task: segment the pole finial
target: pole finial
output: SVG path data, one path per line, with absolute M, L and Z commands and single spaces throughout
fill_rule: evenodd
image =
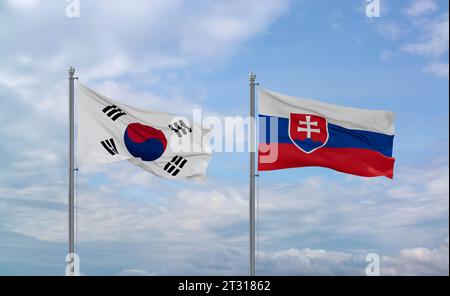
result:
M 249 79 L 252 83 L 253 82 L 256 80 L 256 74 L 252 72 L 250 72 L 249 75 Z
M 71 66 L 70 66 L 68 70 L 69 77 L 70 75 L 71 77 L 74 76 L 75 72 L 75 68 Z

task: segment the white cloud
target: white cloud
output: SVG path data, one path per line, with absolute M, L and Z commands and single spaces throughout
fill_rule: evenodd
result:
M 35 77 L 29 76 L 14 76 L 12 77 L 5 73 L 0 73 L 0 85 L 3 85 L 9 88 L 17 89 L 29 87 L 29 86 L 35 84 L 39 80 Z
M 423 68 L 423 72 L 434 76 L 438 78 L 448 78 L 448 69 L 445 69 L 445 65 L 448 65 L 446 54 L 448 55 L 449 47 L 449 16 L 448 12 L 437 14 L 438 8 L 434 1 L 426 0 L 413 1 L 407 8 L 403 9 L 404 13 L 412 17 L 405 20 L 411 24 L 407 26 L 392 21 L 376 22 L 376 29 L 380 35 L 393 41 L 402 42 L 396 50 L 384 50 L 381 54 L 380 59 L 385 61 L 405 54 L 424 57 L 427 61 L 427 65 Z M 410 41 L 406 42 L 404 38 L 409 38 Z M 428 14 L 435 12 L 432 16 Z
M 388 241 L 391 249 L 406 250 L 385 258 L 386 274 L 409 272 L 413 271 L 399 268 L 408 260 L 419 265 L 408 250 L 435 244 L 448 234 L 447 225 L 433 225 L 432 233 L 422 226 L 448 218 L 448 164 L 445 160 L 426 167 L 400 167 L 395 181 L 375 179 L 362 182 L 355 178 L 336 180 L 320 177 L 302 179 L 297 183 L 281 184 L 261 183 L 259 201 L 258 245 L 262 250 L 259 271 L 269 274 L 359 274 L 364 271 L 364 255 L 369 252 L 380 252 Z M 127 176 L 135 176 L 138 169 L 123 163 L 110 166 L 108 175 L 91 172 L 81 178 L 78 199 L 78 242 L 82 244 L 105 242 L 113 246 L 122 242 L 152 246 L 153 252 L 135 255 L 146 257 L 154 254 L 170 263 L 167 270 L 151 269 L 160 274 L 245 274 L 245 264 L 247 239 L 248 205 L 246 189 L 209 183 L 204 185 L 157 182 L 149 175 L 147 185 L 144 174 L 131 182 L 134 186 L 127 186 Z M 27 185 L 19 188 L 5 187 L 0 190 L 0 215 L 3 227 L 7 230 L 48 241 L 66 242 L 66 209 L 64 183 L 52 184 L 26 181 Z M 442 267 L 424 262 L 424 267 L 417 268 L 417 273 L 442 273 Z M 433 261 L 437 252 L 418 249 L 419 253 Z M 208 253 L 202 261 L 195 260 L 199 251 Z M 108 178 L 95 186 L 97 177 Z M 124 171 L 118 176 L 113 172 Z M 319 248 L 313 246 L 324 245 L 328 246 Z
M 448 78 L 449 76 L 449 65 L 448 63 L 438 62 L 435 62 L 431 63 L 424 68 L 424 72 L 427 73 L 431 74 L 439 78 Z
M 401 51 L 414 55 L 420 55 L 430 57 L 438 57 L 449 51 L 449 16 L 447 12 L 446 14 L 437 19 L 430 22 L 427 22 L 421 25 L 424 32 L 421 41 L 406 44 L 402 46 Z
M 32 14 L 19 10 L 5 10 L 0 12 L 2 20 L 8 26 L 0 26 L 0 35 L 2 39 L 0 46 L 2 70 L 0 72 L 0 86 L 14 92 L 16 97 L 62 120 L 61 113 L 47 111 L 64 110 L 65 101 L 61 99 L 66 92 L 66 69 L 70 64 L 76 67 L 80 81 L 90 84 L 120 79 L 122 84 L 126 85 L 123 78 L 132 78 L 135 89 L 137 85 L 148 85 L 149 80 L 158 81 L 159 89 L 180 89 L 184 86 L 179 78 L 176 82 L 171 74 L 187 67 L 200 65 L 206 68 L 218 66 L 224 61 L 249 39 L 265 30 L 278 16 L 284 12 L 288 4 L 288 0 L 268 0 L 261 6 L 257 0 L 245 1 L 198 1 L 195 5 L 184 0 L 150 1 L 133 0 L 125 2 L 100 0 L 96 1 L 83 1 L 80 18 L 70 19 L 65 16 L 64 9 L 65 2 L 51 1 L 29 1 L 10 1 L 16 6 L 27 7 Z M 173 94 L 167 92 L 162 98 Z M 39 93 L 39 100 L 35 99 Z
M 40 0 L 7 0 L 8 4 L 12 6 L 13 8 L 22 9 L 28 9 L 33 8 L 40 4 Z
M 273 252 L 262 252 L 258 257 L 258 270 L 260 274 L 275 275 L 364 275 L 366 266 L 365 257 L 369 252 L 360 250 L 352 253 L 319 249 L 297 249 L 293 248 L 291 249 Z M 388 276 L 399 275 L 449 275 L 449 248 L 447 239 L 445 243 L 436 249 L 420 248 L 404 249 L 399 252 L 390 256 L 380 256 L 380 274 Z
M 382 275 L 449 275 L 449 243 L 447 238 L 445 243 L 439 247 L 434 249 L 424 248 L 414 248 L 401 250 L 397 256 L 391 257 L 384 256 L 382 259 Z
M 354 178 L 337 181 L 321 177 L 307 178 L 295 183 L 260 186 L 258 248 L 263 249 L 258 258 L 258 271 L 262 274 L 313 274 L 322 275 L 345 274 L 363 274 L 365 266 L 364 255 L 370 252 L 377 252 L 382 256 L 382 274 L 441 274 L 446 272 L 443 262 L 449 262 L 441 248 L 415 247 L 435 244 L 448 234 L 447 226 L 433 225 L 432 233 L 421 226 L 448 217 L 448 165 L 446 161 L 426 167 L 401 167 L 394 182 L 376 179 L 361 182 Z M 123 163 L 109 166 L 109 174 L 90 172 L 80 179 L 77 241 L 81 244 L 105 244 L 111 247 L 126 242 L 128 247 L 139 244 L 152 251 L 130 255 L 138 261 L 147 262 L 139 265 L 139 269 L 149 266 L 158 274 L 245 274 L 247 238 L 248 204 L 246 188 L 232 187 L 218 184 L 196 185 L 188 183 L 182 185 L 156 181 L 152 176 L 142 176 L 130 181 L 128 176 L 135 176 L 139 169 Z M 65 184 L 25 180 L 25 186 L 1 187 L 0 192 L 0 216 L 2 227 L 7 230 L 48 241 L 65 242 L 67 221 Z M 392 249 L 399 249 L 398 254 L 386 255 L 382 250 L 387 241 Z M 148 274 L 143 271 L 135 271 L 129 263 L 121 274 Z M 95 186 L 97 177 L 108 178 Z M 125 261 L 116 261 L 119 266 L 131 259 L 127 257 Z M 155 268 L 155 264 L 153 257 L 161 259 Z M 202 253 L 202 260 L 197 260 L 198 252 Z M 120 176 L 113 173 L 124 171 Z M 134 186 L 126 186 L 129 181 Z M 326 244 L 322 248 L 313 247 Z M 344 245 L 351 240 L 351 245 Z
M 263 252 L 258 255 L 258 269 L 261 274 L 277 275 L 281 274 L 286 275 L 323 275 L 352 274 L 359 274 L 362 269 L 362 261 L 360 260 L 359 268 L 353 261 L 358 261 L 350 254 L 343 252 L 329 251 L 321 249 L 313 249 L 307 248 L 299 250 L 300 249 L 291 248 L 291 249 L 273 252 Z
M 437 11 L 438 10 L 438 6 L 435 2 L 434 0 L 413 0 L 408 7 L 404 9 L 404 13 L 409 16 L 412 17 L 417 17 L 432 13 Z

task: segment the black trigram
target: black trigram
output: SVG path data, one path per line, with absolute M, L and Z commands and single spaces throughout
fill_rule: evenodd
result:
M 121 109 L 114 105 L 110 105 L 110 106 L 105 107 L 102 111 L 109 117 L 114 121 L 115 121 L 122 116 L 126 115 L 126 113 L 121 110 Z
M 114 155 L 119 154 L 119 153 L 115 144 L 114 140 L 112 138 L 108 140 L 101 141 L 101 145 L 112 155 Z
M 171 124 L 169 124 L 169 128 L 175 132 L 179 137 L 183 137 L 182 136 L 192 132 L 192 128 L 188 127 L 182 120 L 177 121 L 179 122 L 175 122 Z
M 164 168 L 165 171 L 173 176 L 176 176 L 185 165 L 187 162 L 187 160 L 180 156 L 174 156 L 171 161 L 166 164 Z

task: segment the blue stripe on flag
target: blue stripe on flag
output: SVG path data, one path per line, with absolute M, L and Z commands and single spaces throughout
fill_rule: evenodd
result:
M 336 125 L 328 123 L 329 138 L 327 144 L 323 147 L 336 148 L 357 148 L 373 150 L 377 151 L 386 156 L 392 157 L 393 141 L 394 136 L 375 132 L 359 130 L 349 129 Z M 289 118 L 275 117 L 263 115 L 259 115 L 260 118 L 259 123 L 259 142 L 268 144 L 272 142 L 285 143 L 293 143 L 289 137 Z M 270 136 L 271 131 L 270 127 L 271 121 L 275 120 L 278 119 L 278 139 L 271 139 Z M 269 118 L 273 118 L 270 121 Z

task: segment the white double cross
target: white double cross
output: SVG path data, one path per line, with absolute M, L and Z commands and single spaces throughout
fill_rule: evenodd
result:
M 320 133 L 320 129 L 318 128 L 311 128 L 318 126 L 318 122 L 311 122 L 311 116 L 307 115 L 306 116 L 306 121 L 299 121 L 299 125 L 306 125 L 306 128 L 302 127 L 297 127 L 297 132 L 306 132 L 307 134 L 307 138 L 310 139 L 313 132 L 314 133 Z

